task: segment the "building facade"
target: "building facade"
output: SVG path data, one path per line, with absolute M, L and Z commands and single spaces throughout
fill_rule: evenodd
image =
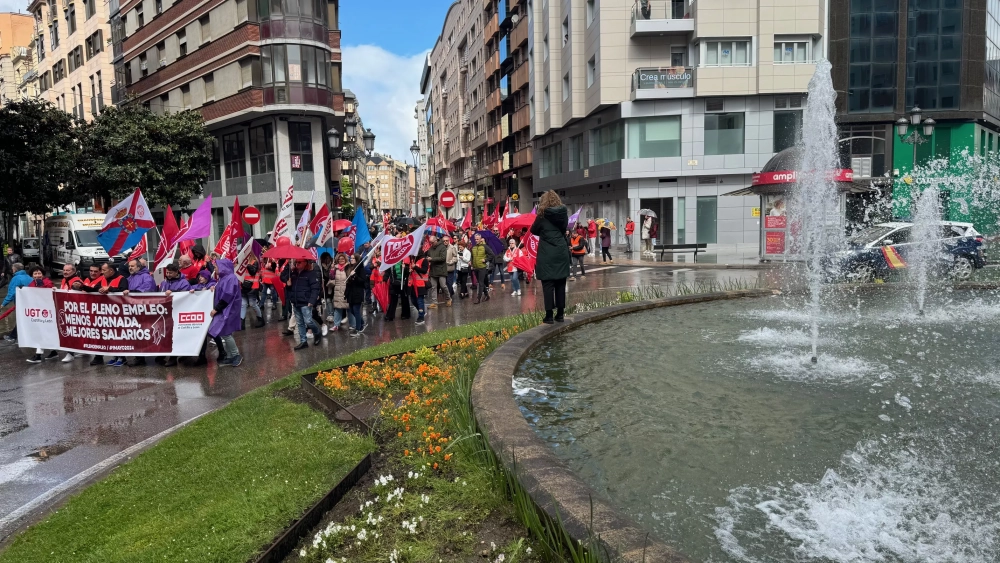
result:
M 488 194 L 489 179 L 486 173 L 487 118 L 486 101 L 488 90 L 486 82 L 487 69 L 486 64 L 487 53 L 484 41 L 484 12 L 482 3 L 458 0 L 448 10 L 441 32 L 427 60 L 421 82 L 421 93 L 424 99 L 424 112 L 427 129 L 428 188 L 430 204 L 420 211 L 426 212 L 427 207 L 436 213 L 438 193 L 447 189 L 471 200 L 448 211 L 448 217 L 456 217 L 465 212 L 463 206 L 474 205 L 479 213 Z
M 35 24 L 32 16 L 24 14 L 0 13 L 0 106 L 15 100 L 21 99 L 21 85 L 25 78 L 33 69 L 33 58 L 30 50 L 33 46 L 35 31 Z
M 35 21 L 35 68 L 40 96 L 63 110 L 83 120 L 92 120 L 111 100 L 111 86 L 114 76 L 110 55 L 105 47 L 109 36 L 109 3 L 93 0 L 80 1 L 34 0 L 27 6 Z
M 115 80 L 114 97 L 117 104 L 133 98 L 155 112 L 200 111 L 206 127 L 217 139 L 213 166 L 202 193 L 213 197 L 213 244 L 230 220 L 231 209 L 237 197 L 242 206 L 255 205 L 261 212 L 261 221 L 252 227 L 254 236 L 264 237 L 274 224 L 282 192 L 294 185 L 297 217 L 311 200 L 320 205 L 339 192 L 343 163 L 331 157 L 327 134 L 334 127 L 343 133 L 346 113 L 342 83 L 338 0 L 318 0 L 110 0 Z M 202 202 L 196 198 L 189 205 L 193 208 Z
M 415 216 L 422 210 L 433 208 L 433 191 L 429 181 L 430 175 L 428 170 L 430 147 L 428 140 L 428 123 L 426 109 L 426 101 L 422 99 L 416 103 L 414 117 L 417 123 L 417 145 L 419 149 L 416 174 L 415 203 L 411 212 Z
M 651 0 L 647 3 L 613 0 L 567 3 L 535 0 L 529 23 L 529 115 L 533 143 L 532 188 L 535 195 L 554 188 L 574 211 L 583 206 L 582 219 L 604 217 L 621 225 L 628 216 L 636 219 L 640 208 L 650 208 L 658 214 L 660 243 L 705 243 L 755 255 L 759 248 L 759 197 L 723 195 L 750 185 L 752 177 L 774 154 L 796 143 L 800 136 L 805 93 L 817 59 L 824 57 L 825 2 L 818 0 L 774 0 L 765 4 L 750 0 Z M 624 229 L 618 229 L 615 244 L 624 242 Z
M 894 199 L 894 214 L 899 218 L 909 217 L 910 184 L 895 180 L 905 177 L 913 167 L 938 158 L 957 159 L 965 152 L 983 155 L 1000 151 L 1000 4 L 992 0 L 951 0 L 940 2 L 923 2 L 915 0 L 882 0 L 873 2 L 834 2 L 830 4 L 830 54 L 837 97 L 838 120 L 845 154 L 854 168 L 855 178 L 868 178 L 891 188 L 884 191 Z M 972 220 L 984 232 L 997 232 L 997 216 L 993 211 L 968 205 L 967 193 L 943 193 L 944 212 L 952 220 Z M 894 122 L 900 118 L 909 118 L 914 107 L 919 107 L 924 119 L 931 118 L 937 122 L 933 133 L 917 145 L 906 144 L 894 131 Z
M 394 159 L 390 156 L 376 154 L 367 160 L 367 176 L 369 184 L 374 188 L 374 200 L 376 204 L 376 218 L 383 212 L 388 212 L 392 215 L 409 214 L 411 209 L 411 188 L 410 177 L 412 166 L 403 161 Z

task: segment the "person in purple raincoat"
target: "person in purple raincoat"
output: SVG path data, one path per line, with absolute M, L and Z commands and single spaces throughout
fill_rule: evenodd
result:
M 196 291 L 209 289 L 213 288 L 217 283 L 214 279 L 213 275 L 208 269 L 204 269 L 199 272 L 196 282 L 199 282 L 190 288 Z
M 220 338 L 228 358 L 221 363 L 225 365 L 240 366 L 242 358 L 234 340 L 232 334 L 240 329 L 241 321 L 241 283 L 234 273 L 234 267 L 232 261 L 228 259 L 218 259 L 216 263 L 217 283 L 214 289 L 214 301 L 215 305 L 211 312 L 212 319 L 209 329 L 209 336 Z
M 179 267 L 175 264 L 170 263 L 164 269 L 164 280 L 161 282 L 159 290 L 166 293 L 168 296 L 173 292 L 188 291 L 192 289 L 187 279 L 182 276 Z
M 146 267 L 141 264 L 138 259 L 131 259 L 127 264 L 129 272 L 128 284 L 128 288 L 122 292 L 125 296 L 131 293 L 149 293 L 157 291 L 156 283 Z M 123 365 L 134 367 L 149 365 L 147 357 L 136 357 L 131 365 L 123 357 Z

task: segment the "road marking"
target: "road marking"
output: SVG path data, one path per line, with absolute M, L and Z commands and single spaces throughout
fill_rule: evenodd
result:
M 690 268 L 683 268 L 675 270 L 671 273 L 675 274 L 683 272 L 691 271 L 694 269 Z
M 591 268 L 587 268 L 587 273 L 589 273 L 607 270 L 615 268 L 615 266 L 603 266 L 605 267 Z
M 87 480 L 96 474 L 116 465 L 133 454 L 191 423 L 212 411 L 208 411 L 176 425 L 138 443 L 108 458 L 77 474 L 42 494 L 0 519 L 0 537 L 2 537 L 7 527 L 51 500 Z
M 620 272 L 616 272 L 619 274 L 623 274 L 636 273 L 652 269 L 651 267 L 643 267 L 641 268 L 637 268 Z

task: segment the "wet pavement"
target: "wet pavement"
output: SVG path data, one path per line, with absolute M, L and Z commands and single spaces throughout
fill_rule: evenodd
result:
M 424 326 L 414 326 L 413 320 L 386 322 L 379 316 L 366 318 L 370 324 L 361 338 L 349 338 L 345 332 L 332 333 L 319 345 L 295 353 L 292 338 L 280 335 L 285 324 L 277 320 L 259 329 L 248 329 L 234 335 L 245 360 L 239 368 L 216 366 L 212 359 L 207 367 L 128 367 L 88 366 L 89 358 L 62 364 L 59 358 L 38 364 L 25 363 L 31 352 L 0 341 L 0 542 L 18 529 L 35 520 L 75 490 L 100 476 L 179 426 L 224 405 L 240 395 L 324 360 L 380 343 L 419 333 L 542 308 L 541 284 L 535 283 L 522 288 L 523 295 L 515 298 L 495 284 L 494 298 L 481 304 L 456 300 L 454 306 L 429 310 Z M 668 286 L 729 279 L 752 281 L 764 278 L 768 273 L 754 270 L 692 270 L 678 267 L 592 264 L 589 276 L 569 285 L 570 294 L 631 287 L 638 284 Z

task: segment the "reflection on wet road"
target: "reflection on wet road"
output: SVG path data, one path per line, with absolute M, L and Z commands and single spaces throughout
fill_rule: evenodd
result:
M 361 338 L 349 338 L 345 332 L 332 333 L 318 346 L 294 353 L 292 339 L 279 334 L 284 324 L 277 320 L 260 329 L 248 329 L 235 335 L 246 361 L 238 368 L 216 366 L 213 360 L 208 367 L 124 367 L 90 366 L 83 357 L 65 365 L 57 359 L 35 365 L 24 362 L 30 352 L 0 342 L 0 541 L 53 502 L 74 478 L 100 464 L 111 465 L 119 461 L 115 456 L 178 425 L 220 407 L 244 393 L 321 361 L 369 346 L 418 333 L 541 308 L 542 298 L 539 283 L 524 287 L 522 297 L 513 297 L 497 285 L 494 299 L 476 306 L 470 301 L 455 301 L 455 306 L 428 310 L 426 325 L 417 327 L 410 321 L 383 322 L 380 317 L 367 319 L 371 324 Z M 688 283 L 729 279 L 756 280 L 766 274 L 755 270 L 675 270 L 661 267 L 643 268 L 616 266 L 594 273 L 570 285 L 570 294 L 634 285 Z

